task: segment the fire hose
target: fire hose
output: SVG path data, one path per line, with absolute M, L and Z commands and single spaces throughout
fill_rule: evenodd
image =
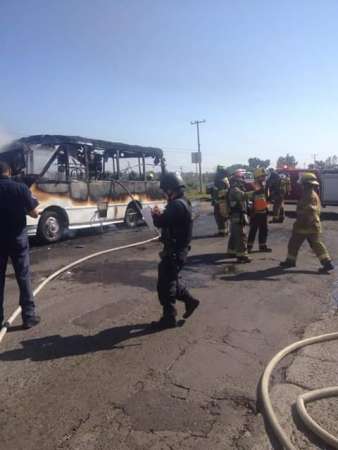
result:
M 276 414 L 273 408 L 269 392 L 270 379 L 273 371 L 282 359 L 291 353 L 305 346 L 338 339 L 338 332 L 334 332 L 298 341 L 286 347 L 276 354 L 268 364 L 264 371 L 261 382 L 261 392 L 265 415 L 277 439 L 286 450 L 296 450 L 296 448 L 292 443 L 280 424 Z M 325 442 L 334 448 L 338 449 L 338 439 L 324 429 L 313 420 L 307 412 L 305 405 L 309 402 L 334 396 L 338 396 L 338 386 L 334 386 L 316 390 L 305 393 L 298 396 L 296 405 L 298 414 L 305 424 L 311 431 Z M 155 237 L 142 241 L 96 252 L 79 259 L 57 270 L 44 280 L 33 292 L 33 297 L 37 296 L 46 285 L 67 271 L 91 259 L 107 254 L 143 245 L 158 240 L 159 236 L 158 233 Z M 20 305 L 6 321 L 0 332 L 0 344 L 4 338 L 8 329 L 22 311 Z M 125 189 L 143 217 L 142 209 L 129 191 L 123 184 L 115 181 Z
M 34 297 L 38 295 L 45 286 L 58 277 L 64 273 L 77 266 L 91 259 L 107 254 L 111 253 L 144 245 L 152 242 L 158 240 L 159 234 L 156 230 L 156 237 L 155 237 L 142 241 L 113 248 L 100 251 L 94 253 L 81 258 L 59 269 L 46 278 L 42 283 L 40 283 L 33 293 Z M 21 306 L 19 306 L 6 321 L 0 331 L 0 344 L 5 336 L 9 327 L 15 320 L 22 311 Z M 127 188 L 121 183 L 115 180 L 114 182 L 120 185 L 127 193 L 129 195 L 140 214 L 143 218 L 143 213 L 141 207 Z M 147 219 L 146 222 L 149 226 Z
M 264 371 L 261 382 L 261 392 L 265 416 L 271 426 L 275 436 L 285 450 L 297 450 L 281 426 L 273 408 L 269 392 L 270 379 L 273 371 L 281 360 L 291 353 L 305 346 L 338 339 L 338 332 L 334 332 L 326 334 L 304 339 L 294 343 L 286 347 L 276 354 L 268 364 Z M 306 409 L 305 405 L 309 402 L 334 396 L 338 396 L 338 386 L 334 386 L 312 391 L 299 395 L 296 403 L 297 411 L 301 419 L 310 431 L 332 447 L 338 450 L 338 439 L 323 428 L 311 418 Z

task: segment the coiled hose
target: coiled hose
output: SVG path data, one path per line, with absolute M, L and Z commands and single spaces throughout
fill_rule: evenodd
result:
M 265 416 L 272 428 L 274 434 L 285 450 L 296 450 L 296 448 L 291 442 L 289 438 L 281 426 L 275 413 L 272 404 L 269 393 L 269 386 L 272 373 L 275 368 L 282 359 L 291 353 L 305 346 L 338 339 L 338 332 L 335 332 L 304 339 L 294 343 L 286 347 L 276 354 L 268 364 L 264 371 L 261 382 L 261 392 Z M 312 401 L 327 398 L 333 396 L 338 396 L 338 386 L 334 386 L 316 390 L 298 396 L 296 405 L 298 413 L 303 422 L 308 428 L 313 433 L 333 448 L 338 449 L 338 439 L 318 425 L 309 415 L 306 410 L 305 404 Z
M 106 254 L 115 252 L 139 246 L 141 246 L 159 239 L 159 234 L 160 233 L 156 232 L 156 237 L 151 238 L 143 241 L 108 249 L 91 254 L 77 260 L 59 269 L 53 273 L 40 284 L 38 286 L 33 293 L 33 297 L 37 296 L 44 287 L 53 280 L 60 276 L 60 275 L 74 267 L 79 265 L 89 260 Z M 9 327 L 15 320 L 22 311 L 20 305 L 7 320 L 3 326 L 0 331 L 0 344 L 5 336 Z M 143 215 L 142 210 L 138 203 L 134 198 L 130 191 L 121 183 L 116 180 L 114 182 L 120 185 L 125 190 L 132 200 L 138 209 L 142 218 Z

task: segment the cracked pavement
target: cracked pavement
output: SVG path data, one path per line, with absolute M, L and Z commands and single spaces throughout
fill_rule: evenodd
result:
M 258 382 L 265 365 L 278 350 L 308 333 L 317 332 L 318 323 L 326 330 L 325 316 L 334 330 L 336 323 L 333 299 L 335 275 L 326 276 L 317 274 L 318 263 L 307 246 L 302 250 L 297 269 L 282 272 L 278 267 L 279 261 L 285 258 L 287 241 L 292 223 L 290 218 L 282 225 L 271 226 L 270 243 L 274 250 L 272 254 L 253 253 L 254 260 L 250 265 L 236 266 L 230 260 L 224 260 L 225 240 L 211 236 L 216 230 L 210 207 L 203 206 L 195 225 L 195 239 L 184 275 L 195 296 L 201 299 L 201 304 L 192 317 L 176 329 L 156 332 L 147 326 L 161 314 L 155 291 L 159 243 L 110 255 L 84 264 L 50 284 L 37 299 L 43 322 L 38 328 L 23 332 L 16 327 L 5 337 L 0 354 L 0 372 L 2 387 L 0 394 L 0 425 L 2 446 L 11 450 L 62 449 L 77 450 L 112 449 L 120 450 L 257 449 L 279 448 L 268 439 L 256 400 Z M 292 395 L 303 388 L 317 386 L 314 376 L 318 370 L 326 374 L 325 383 L 338 376 L 337 369 L 331 370 L 338 360 L 336 344 L 332 343 L 323 350 L 306 349 L 295 358 L 288 358 L 274 375 L 273 395 L 275 400 L 285 397 L 285 406 L 278 405 L 288 427 L 291 419 L 289 409 Z M 87 233 L 51 247 L 32 247 L 34 285 L 58 267 L 84 255 L 101 249 L 138 241 L 151 236 L 146 229 L 132 230 L 119 229 L 103 234 Z M 333 255 L 337 252 L 336 234 L 338 229 L 338 215 L 334 212 L 324 221 L 326 241 Z M 9 273 L 7 289 L 7 314 L 16 307 L 16 290 L 13 278 Z M 306 448 L 321 448 L 298 431 L 288 428 Z M 335 414 L 334 400 L 329 400 L 331 407 L 326 419 L 329 426 L 334 428 Z M 325 405 L 316 405 L 313 410 L 320 409 L 325 423 Z M 179 312 L 183 313 L 182 305 L 178 304 Z

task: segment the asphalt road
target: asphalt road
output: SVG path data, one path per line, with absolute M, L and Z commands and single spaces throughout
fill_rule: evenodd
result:
M 274 250 L 272 254 L 254 253 L 252 264 L 239 266 L 224 258 L 226 244 L 224 239 L 212 237 L 216 230 L 210 209 L 203 206 L 195 223 L 195 237 L 190 258 L 184 275 L 195 296 L 201 300 L 201 306 L 192 317 L 176 329 L 153 333 L 147 325 L 160 316 L 156 295 L 156 269 L 160 245 L 156 243 L 102 257 L 84 264 L 51 283 L 36 299 L 43 321 L 39 327 L 25 332 L 15 325 L 0 347 L 0 447 L 8 450 L 65 449 L 79 450 L 114 449 L 120 450 L 253 449 L 257 438 L 255 432 L 259 419 L 256 397 L 257 385 L 264 366 L 279 349 L 301 337 L 307 327 L 336 306 L 332 294 L 336 275 L 318 275 L 318 263 L 307 246 L 302 250 L 297 268 L 285 271 L 278 269 L 279 261 L 285 258 L 287 242 L 292 224 L 292 210 L 284 225 L 271 225 L 270 244 Z M 35 286 L 56 269 L 87 254 L 103 249 L 146 239 L 152 236 L 148 229 L 128 230 L 120 228 L 106 233 L 85 233 L 53 246 L 32 246 L 33 277 Z M 338 208 L 324 211 L 325 240 L 334 259 L 337 252 Z M 7 285 L 7 315 L 17 307 L 17 294 L 13 276 L 10 272 Z M 275 383 L 283 381 L 290 360 L 286 360 L 273 377 Z

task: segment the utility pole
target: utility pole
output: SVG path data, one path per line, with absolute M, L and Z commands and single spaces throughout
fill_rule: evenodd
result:
M 206 120 L 200 120 L 202 121 L 195 120 L 197 121 L 191 121 L 191 125 L 196 125 L 197 133 L 198 154 L 199 174 L 199 178 L 200 192 L 201 194 L 203 190 L 202 181 L 202 156 L 200 146 L 200 142 L 199 125 L 206 122 Z

